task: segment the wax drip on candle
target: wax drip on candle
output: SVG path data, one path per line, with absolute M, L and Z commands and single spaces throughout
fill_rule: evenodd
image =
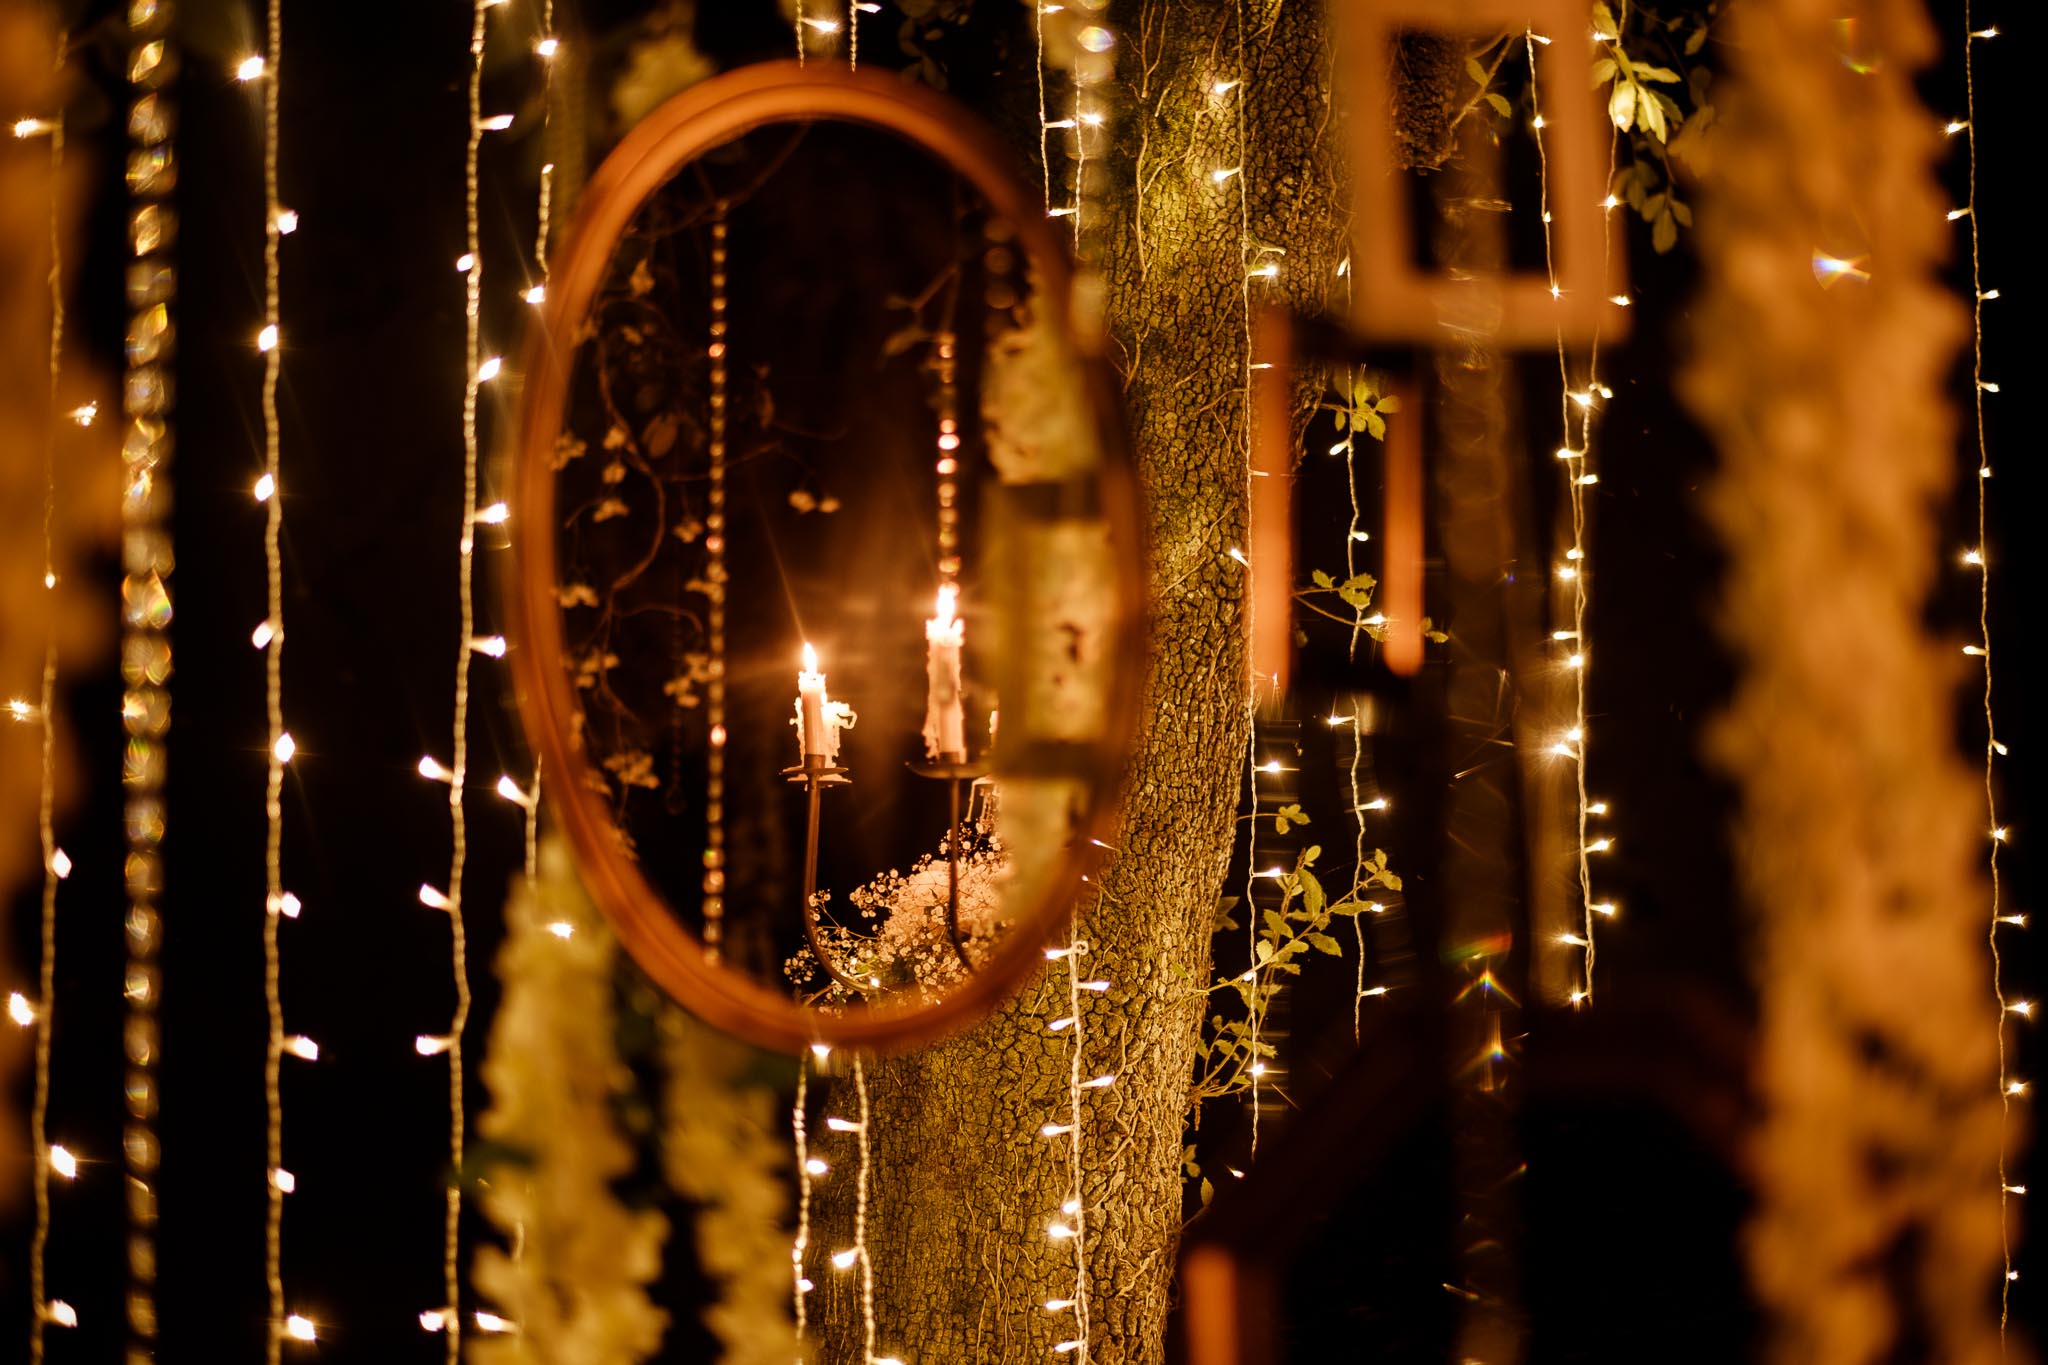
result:
M 815 755 L 829 762 L 836 762 L 839 745 L 839 731 L 843 728 L 851 728 L 857 719 L 851 707 L 828 697 L 825 688 L 825 676 L 820 669 L 817 652 L 810 642 L 803 644 L 803 667 L 798 676 L 799 691 L 795 710 L 801 753 L 805 759 Z
M 928 691 L 926 716 L 923 731 L 928 759 L 960 762 L 966 759 L 962 674 L 962 651 L 964 644 L 964 622 L 956 616 L 957 587 L 950 583 L 940 585 L 936 599 L 936 615 L 926 621 Z

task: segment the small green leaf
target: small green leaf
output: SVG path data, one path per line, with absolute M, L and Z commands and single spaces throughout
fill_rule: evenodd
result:
M 1601 58 L 1592 65 L 1592 85 L 1596 89 L 1614 79 L 1618 71 L 1617 63 L 1611 58 Z
M 1488 92 L 1485 96 L 1486 100 L 1502 119 L 1507 119 L 1511 117 L 1511 108 L 1506 98 L 1497 92 Z
M 1206 1177 L 1201 1180 L 1199 1188 L 1200 1203 L 1206 1208 L 1212 1201 L 1214 1197 L 1214 1188 L 1212 1182 Z
M 1684 55 L 1689 57 L 1697 54 L 1703 46 L 1708 36 L 1709 29 L 1703 24 L 1688 36 L 1683 48 Z
M 1342 956 L 1343 950 L 1341 944 L 1332 936 L 1322 933 L 1310 933 L 1305 936 L 1310 944 L 1319 951 L 1329 955 Z
M 1616 82 L 1609 104 L 1609 116 L 1615 127 L 1622 131 L 1629 131 L 1634 125 L 1636 110 L 1636 87 L 1625 80 Z
M 1483 87 L 1488 84 L 1487 74 L 1475 56 L 1466 58 L 1465 71 L 1475 84 Z
M 1312 572 L 1312 580 L 1317 588 L 1326 589 L 1334 588 L 1334 580 L 1328 572 L 1319 569 Z
M 1667 253 L 1676 245 L 1678 237 L 1678 225 L 1673 215 L 1668 212 L 1659 216 L 1652 225 L 1652 248 L 1659 254 Z

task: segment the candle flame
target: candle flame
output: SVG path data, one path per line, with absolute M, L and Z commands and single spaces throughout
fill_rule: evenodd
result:
M 805 672 L 814 673 L 819 672 L 819 659 L 815 649 L 808 641 L 803 644 L 802 649 L 803 668 Z

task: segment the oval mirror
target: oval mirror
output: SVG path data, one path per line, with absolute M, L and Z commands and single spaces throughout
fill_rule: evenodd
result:
M 885 76 L 779 63 L 724 75 L 679 95 L 638 126 L 597 171 L 551 277 L 528 350 L 515 482 L 509 614 L 522 711 L 587 886 L 645 972 L 706 1021 L 766 1046 L 907 1047 L 973 1021 L 1016 987 L 1066 921 L 1127 753 L 1140 671 L 1141 532 L 1109 374 L 1071 317 L 1069 270 L 1036 188 L 1016 179 L 996 142 L 944 98 Z

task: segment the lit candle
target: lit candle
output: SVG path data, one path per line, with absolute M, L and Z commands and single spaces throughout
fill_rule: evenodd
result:
M 803 667 L 798 676 L 797 720 L 801 752 L 804 757 L 816 755 L 830 759 L 836 748 L 836 737 L 826 723 L 825 677 L 819 667 L 819 659 L 813 646 L 807 641 L 803 646 Z
M 961 666 L 965 624 L 954 614 L 958 588 L 949 584 L 938 588 L 935 617 L 926 621 L 928 691 L 926 715 L 923 732 L 929 758 L 964 761 L 966 754 Z

